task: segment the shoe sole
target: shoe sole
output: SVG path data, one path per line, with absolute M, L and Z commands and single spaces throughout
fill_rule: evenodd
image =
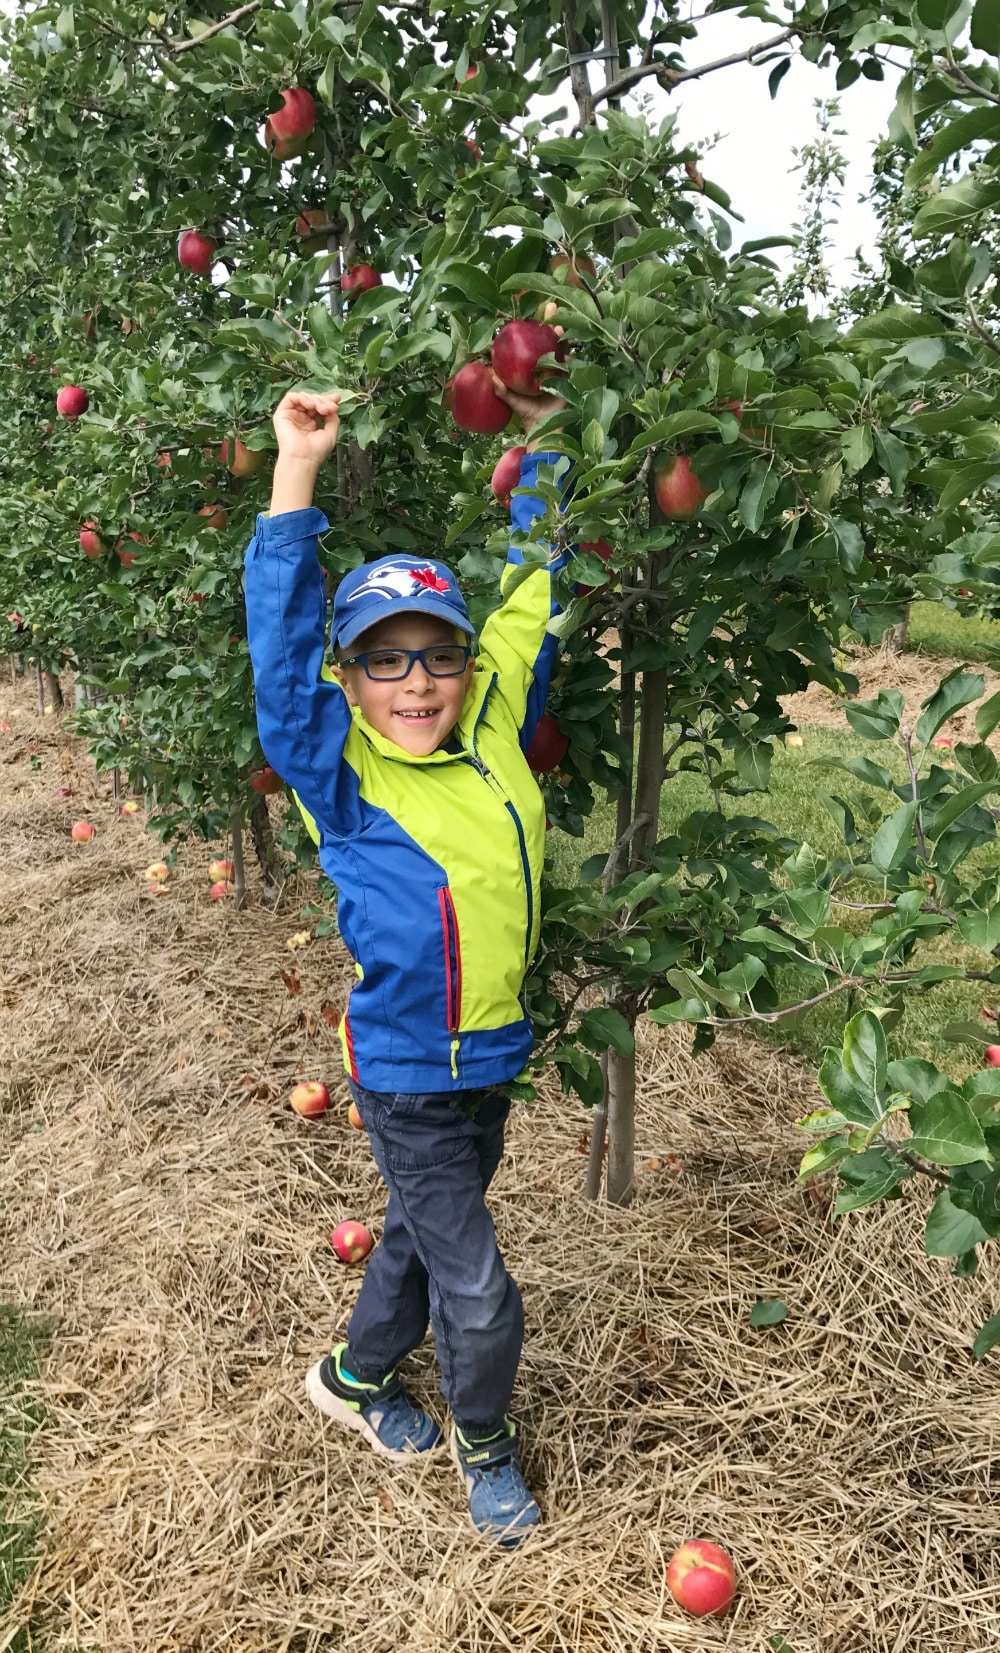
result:
M 440 1435 L 425 1451 L 397 1450 L 385 1445 L 360 1413 L 356 1412 L 325 1386 L 320 1375 L 323 1362 L 319 1361 L 305 1374 L 304 1385 L 309 1399 L 318 1410 L 333 1421 L 359 1434 L 374 1452 L 392 1461 L 412 1463 L 414 1459 L 423 1459 L 433 1452 L 440 1441 Z
M 538 1530 L 540 1521 L 525 1527 L 513 1529 L 498 1527 L 484 1530 L 477 1525 L 472 1516 L 468 1503 L 469 1492 L 465 1477 L 465 1469 L 460 1456 L 454 1425 L 449 1435 L 449 1454 L 458 1472 L 466 1505 L 466 1513 L 469 1524 L 475 1533 L 486 1541 L 508 1549 L 513 1549 L 532 1533 Z

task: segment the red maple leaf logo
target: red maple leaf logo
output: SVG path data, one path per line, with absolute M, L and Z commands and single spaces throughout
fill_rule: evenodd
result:
M 438 575 L 432 567 L 427 566 L 413 570 L 412 575 L 414 581 L 417 586 L 434 592 L 446 592 L 450 590 L 449 582 Z

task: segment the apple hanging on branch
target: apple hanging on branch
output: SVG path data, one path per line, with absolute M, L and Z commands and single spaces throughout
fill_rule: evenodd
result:
M 351 266 L 342 274 L 340 282 L 341 291 L 350 303 L 363 292 L 372 290 L 382 285 L 382 278 L 372 265 L 363 262 Z
M 470 362 L 461 368 L 444 386 L 444 402 L 459 428 L 475 433 L 487 435 L 497 434 L 504 430 L 512 417 L 512 409 L 496 394 L 491 368 L 483 362 Z
M 518 445 L 505 450 L 496 464 L 491 477 L 490 485 L 497 503 L 506 509 L 510 509 L 513 489 L 518 486 L 520 479 L 521 460 L 528 451 L 526 446 Z
M 181 266 L 196 274 L 203 276 L 209 275 L 214 264 L 217 244 L 214 240 L 193 229 L 188 229 L 179 236 L 177 247 L 177 257 Z
M 249 784 L 254 791 L 263 796 L 279 794 L 282 790 L 284 783 L 271 766 L 267 765 L 249 775 Z
M 89 397 L 86 391 L 77 385 L 66 385 L 59 390 L 56 397 L 56 412 L 67 421 L 74 421 L 87 411 L 89 404 Z
M 243 478 L 256 474 L 262 469 L 267 459 L 263 450 L 252 450 L 245 446 L 239 438 L 234 438 L 231 445 L 229 439 L 224 439 L 220 448 L 222 462 L 233 476 Z
M 652 468 L 654 498 L 660 511 L 667 520 L 689 521 L 695 518 L 712 491 L 704 486 L 693 470 L 686 455 L 659 454 Z
M 491 353 L 493 368 L 508 389 L 525 395 L 538 395 L 542 393 L 542 385 L 538 370 L 538 364 L 542 357 L 551 354 L 560 362 L 565 359 L 567 348 L 565 341 L 555 328 L 547 323 L 530 320 L 514 320 L 504 324 L 494 339 Z M 558 371 L 550 368 L 547 373 Z
M 104 544 L 96 530 L 96 523 L 92 520 L 88 520 L 81 529 L 79 535 L 79 544 L 85 555 L 92 560 L 98 558 L 103 552 L 105 548 Z
M 312 94 L 305 88 L 295 87 L 281 91 L 282 107 L 268 115 L 264 126 L 265 144 L 279 161 L 295 158 L 303 153 L 316 122 L 316 105 Z
M 545 712 L 539 719 L 531 740 L 525 752 L 526 762 L 535 773 L 550 773 L 558 768 L 569 747 L 569 739 L 551 713 Z

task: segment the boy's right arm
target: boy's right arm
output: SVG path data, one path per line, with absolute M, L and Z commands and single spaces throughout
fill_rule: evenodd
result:
M 356 797 L 356 776 L 344 774 L 343 750 L 351 724 L 350 706 L 338 682 L 323 675 L 326 640 L 326 584 L 317 555 L 317 536 L 329 526 L 320 510 L 310 506 L 258 518 L 256 531 L 245 556 L 245 587 L 248 639 L 254 675 L 258 732 L 267 761 L 296 793 L 317 823 L 339 834 L 351 831 L 352 797 Z

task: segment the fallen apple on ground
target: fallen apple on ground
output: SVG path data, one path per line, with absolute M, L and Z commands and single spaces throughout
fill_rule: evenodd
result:
M 234 875 L 234 862 L 229 859 L 213 859 L 207 867 L 209 879 L 213 883 L 232 879 Z
M 356 1104 L 352 1101 L 349 1106 L 348 1111 L 348 1120 L 351 1126 L 359 1130 L 365 1130 L 362 1118 Z
M 325 1112 L 329 1105 L 329 1094 L 326 1085 L 319 1081 L 303 1081 L 294 1087 L 289 1096 L 290 1105 L 296 1113 L 305 1118 L 315 1118 Z
M 138 813 L 140 809 L 140 804 L 135 800 L 128 800 L 121 806 L 120 815 L 125 817 L 132 816 Z
M 805 743 L 804 738 L 800 733 L 792 732 L 787 735 L 785 741 L 785 746 L 793 748 L 803 748 Z
M 164 881 L 170 877 L 170 869 L 168 865 L 162 861 L 151 863 L 145 870 L 144 875 L 148 880 Z
M 77 842 L 87 842 L 95 835 L 95 827 L 89 821 L 76 821 L 71 828 L 71 838 Z
M 212 883 L 209 890 L 210 899 L 214 901 L 222 900 L 234 892 L 234 883 L 230 880 L 218 880 Z
M 721 1548 L 707 1540 L 691 1540 L 682 1544 L 672 1557 L 666 1569 L 666 1586 L 676 1603 L 696 1617 L 722 1615 L 730 1605 L 735 1592 L 735 1570 L 731 1557 Z
M 935 739 L 934 744 L 934 750 L 952 750 L 952 742 L 949 738 L 941 736 Z
M 345 1263 L 353 1263 L 365 1258 L 372 1249 L 373 1241 L 369 1232 L 360 1222 L 348 1221 L 338 1225 L 330 1235 L 330 1244 L 338 1258 Z

